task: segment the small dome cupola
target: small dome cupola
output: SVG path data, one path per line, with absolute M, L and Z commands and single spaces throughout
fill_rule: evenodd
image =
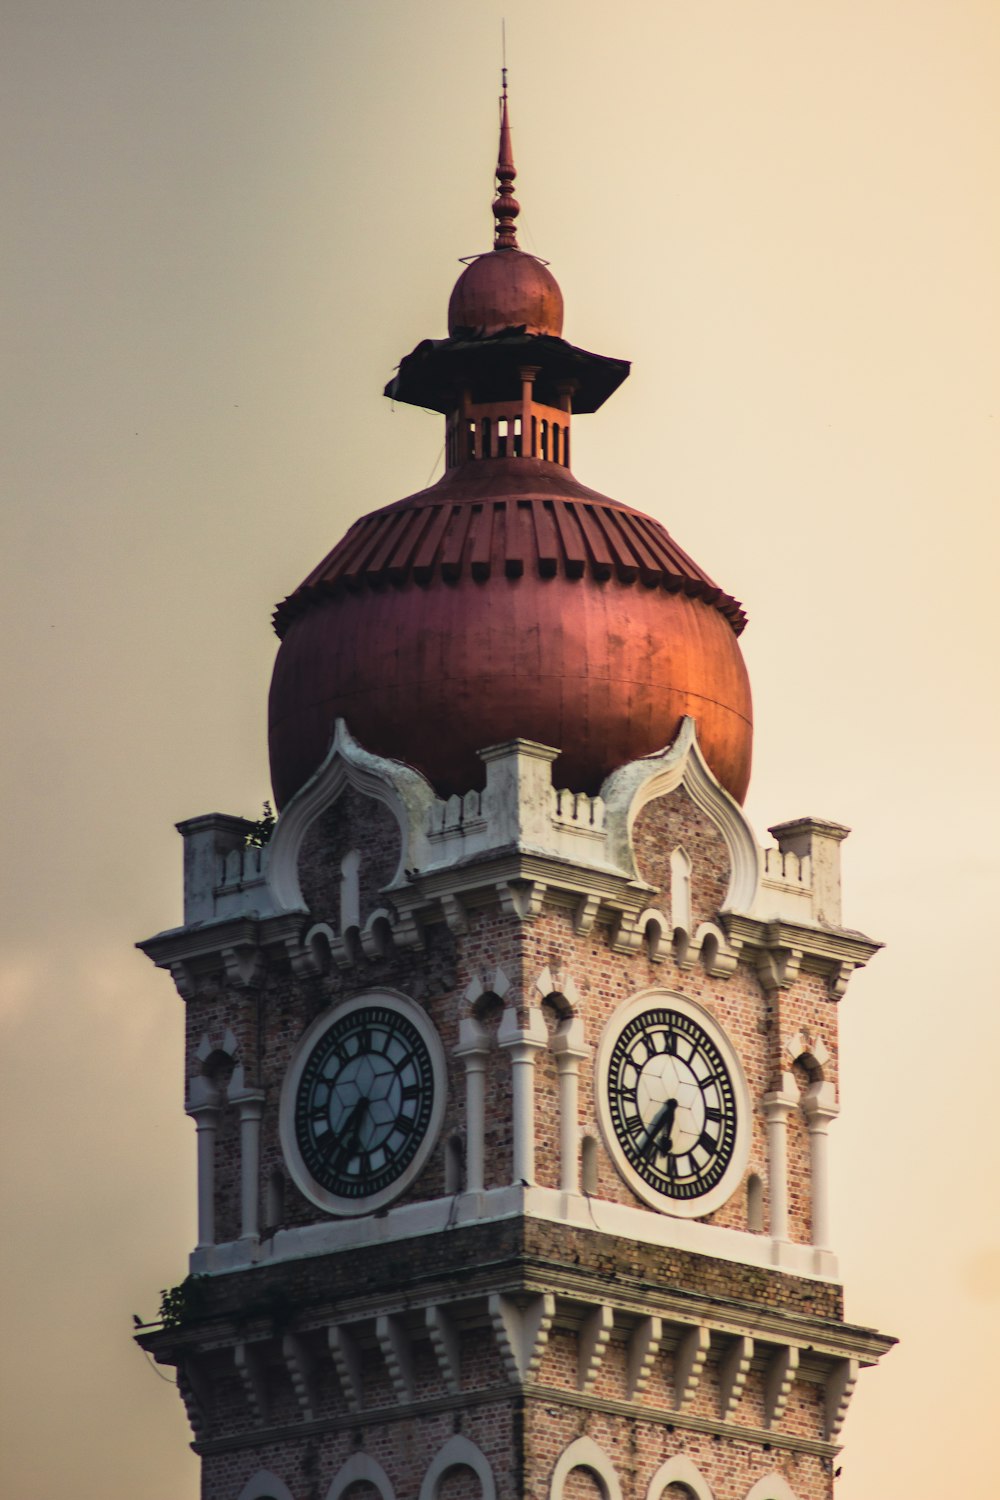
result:
M 496 223 L 493 251 L 473 258 L 454 286 L 448 307 L 448 330 L 450 338 L 491 336 L 513 329 L 536 335 L 562 336 L 564 306 L 560 287 L 544 262 L 518 248 L 515 220 L 521 209 L 513 194 L 513 183 L 516 177 L 510 131 L 505 69 L 501 102 L 500 144 L 496 171 L 498 190 L 492 208 Z
M 513 195 L 514 167 L 504 69 L 496 195 L 492 207 L 495 222 L 493 250 L 472 258 L 458 279 L 449 302 L 447 339 L 423 341 L 400 365 L 385 394 L 396 400 L 436 410 L 446 416 L 446 469 L 474 461 L 523 457 L 570 468 L 572 413 L 595 411 L 628 375 L 628 362 L 603 358 L 570 345 L 562 337 L 564 304 L 561 289 L 544 261 L 519 249 L 515 222 L 521 208 Z

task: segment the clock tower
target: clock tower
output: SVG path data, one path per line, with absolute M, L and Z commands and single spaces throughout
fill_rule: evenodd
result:
M 273 830 L 215 813 L 184 821 L 184 923 L 140 944 L 172 976 L 187 1009 L 186 1103 L 197 1133 L 198 1235 L 188 1274 L 138 1341 L 176 1375 L 202 1463 L 203 1500 L 830 1500 L 843 1418 L 860 1369 L 877 1361 L 893 1340 L 845 1321 L 827 1209 L 829 1129 L 838 1112 L 837 1008 L 851 974 L 879 945 L 841 922 L 839 854 L 846 827 L 808 816 L 777 825 L 762 849 L 742 809 L 751 766 L 752 703 L 738 640 L 745 612 L 652 518 L 581 485 L 571 469 L 573 419 L 597 411 L 630 372 L 626 361 L 593 354 L 563 339 L 563 296 L 547 265 L 518 248 L 506 90 L 502 108 L 494 248 L 467 265 L 450 296 L 447 338 L 424 341 L 402 361 L 385 394 L 444 416 L 446 472 L 436 484 L 361 519 L 279 608 L 268 734 L 278 818 Z

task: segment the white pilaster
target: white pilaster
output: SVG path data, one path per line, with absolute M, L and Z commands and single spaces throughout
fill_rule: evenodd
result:
M 584 1031 L 582 1017 L 573 1017 L 561 1027 L 552 1040 L 552 1048 L 558 1071 L 560 1127 L 560 1187 L 562 1191 L 575 1194 L 580 1191 L 579 1172 L 579 1131 L 578 1127 L 579 1071 L 581 1061 L 590 1056 L 590 1049 L 583 1043 Z
M 460 1021 L 458 1045 L 454 1053 L 463 1060 L 466 1070 L 466 1136 L 465 1147 L 466 1179 L 465 1188 L 468 1193 L 482 1192 L 484 1188 L 485 1084 L 485 1070 L 489 1039 L 485 1030 L 475 1018 L 467 1017 Z
M 241 1156 L 241 1237 L 254 1239 L 259 1233 L 259 1148 L 260 1126 L 265 1096 L 263 1091 L 244 1087 L 242 1066 L 237 1065 L 228 1092 L 229 1101 L 239 1108 Z
M 767 1125 L 770 1201 L 770 1231 L 772 1240 L 787 1241 L 788 1235 L 787 1120 L 798 1101 L 798 1090 L 792 1073 L 783 1073 L 781 1089 L 764 1096 L 763 1107 Z
M 811 1196 L 812 1244 L 819 1249 L 830 1249 L 828 1135 L 830 1123 L 839 1113 L 834 1085 L 826 1080 L 811 1084 L 803 1096 L 802 1105 L 809 1129 L 811 1160 Z
M 219 1091 L 203 1077 L 199 1076 L 191 1080 L 187 1113 L 194 1120 L 197 1132 L 198 1222 L 198 1249 L 215 1244 L 215 1138 L 220 1114 L 221 1098 Z
M 504 1012 L 498 1032 L 498 1044 L 510 1052 L 512 1068 L 513 1148 L 512 1179 L 514 1184 L 533 1185 L 535 1173 L 534 1068 L 536 1053 L 547 1045 L 547 1031 L 541 1011 L 529 1008 L 527 1025 L 519 1024 L 517 1009 L 509 1006 Z

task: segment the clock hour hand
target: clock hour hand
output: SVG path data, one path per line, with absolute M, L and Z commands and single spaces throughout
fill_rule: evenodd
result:
M 677 1098 L 669 1098 L 657 1113 L 652 1122 L 647 1128 L 646 1139 L 642 1148 L 643 1154 L 648 1157 L 652 1154 L 652 1149 L 658 1147 L 663 1154 L 670 1151 L 673 1121 L 677 1106 Z
M 339 1137 L 335 1168 L 338 1172 L 352 1157 L 360 1134 L 361 1122 L 368 1106 L 367 1098 L 362 1097 L 355 1104 L 349 1114 L 345 1125 Z

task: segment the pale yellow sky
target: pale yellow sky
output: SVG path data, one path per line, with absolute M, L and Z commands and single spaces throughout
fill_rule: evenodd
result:
M 153 1316 L 160 1288 L 180 1280 L 194 1235 L 194 1135 L 182 1112 L 181 1000 L 130 944 L 180 919 L 179 818 L 215 809 L 254 814 L 268 793 L 264 702 L 274 650 L 268 614 L 358 514 L 419 488 L 435 470 L 443 438 L 436 418 L 388 406 L 379 393 L 399 357 L 424 336 L 441 336 L 458 257 L 488 247 L 500 12 L 506 13 L 523 244 L 550 259 L 565 295 L 570 339 L 633 360 L 633 376 L 604 412 L 576 424 L 575 471 L 585 483 L 650 511 L 750 612 L 744 644 L 757 704 L 756 766 L 748 806 L 757 826 L 809 812 L 848 823 L 846 919 L 889 943 L 843 1002 L 843 1113 L 835 1128 L 835 1224 L 851 1318 L 899 1334 L 902 1346 L 860 1382 L 848 1422 L 839 1500 L 992 1495 L 1000 1267 L 995 1066 L 1000 1040 L 994 955 L 1000 862 L 994 791 L 999 736 L 994 638 L 998 530 L 1000 14 L 992 0 L 673 0 L 549 6 L 389 0 L 7 0 L 2 26 L 4 203 L 4 843 L 7 854 L 0 1023 L 4 1059 L 0 1491 L 23 1500 L 195 1500 L 198 1478 L 180 1402 L 130 1343 L 131 1312 Z

